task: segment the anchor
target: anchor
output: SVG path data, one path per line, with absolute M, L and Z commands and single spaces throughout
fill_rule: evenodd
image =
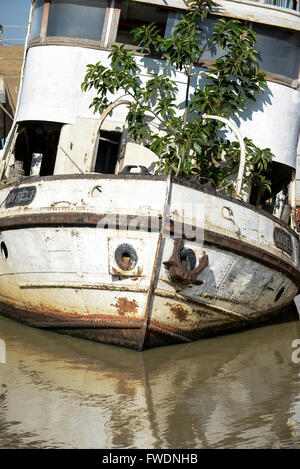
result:
M 208 265 L 208 257 L 204 252 L 202 257 L 199 260 L 198 266 L 192 269 L 187 270 L 188 265 L 187 258 L 188 257 L 182 258 L 181 253 L 184 243 L 182 238 L 177 238 L 174 242 L 173 252 L 169 260 L 162 263 L 169 269 L 169 274 L 173 282 L 179 282 L 187 284 L 202 285 L 203 281 L 197 279 L 197 277 Z

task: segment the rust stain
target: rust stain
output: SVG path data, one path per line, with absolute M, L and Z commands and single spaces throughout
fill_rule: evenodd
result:
M 26 304 L 26 310 L 16 307 L 12 302 L 8 303 L 4 303 L 0 300 L 0 314 L 7 312 L 7 316 L 25 322 L 42 322 L 44 321 L 57 323 L 66 321 L 87 324 L 90 320 L 90 322 L 94 321 L 99 323 L 99 327 L 101 327 L 101 322 L 112 323 L 120 323 L 120 317 L 116 315 L 102 313 L 100 314 L 95 313 L 88 314 L 70 313 L 67 308 L 62 306 L 61 310 L 54 309 L 50 309 L 41 302 L 34 304 Z M 138 318 L 130 318 L 130 324 L 135 323 L 138 325 L 142 321 Z M 121 327 L 125 327 L 128 322 L 125 317 Z
M 116 308 L 118 312 L 121 316 L 127 313 L 135 314 L 138 310 L 138 303 L 134 300 L 129 300 L 125 297 L 121 298 L 118 298 L 118 300 L 116 304 L 112 304 L 110 305 L 116 307 Z
M 208 318 L 210 318 L 212 315 L 212 313 L 210 312 L 198 309 L 196 309 L 197 314 L 201 317 Z
M 119 277 L 123 275 L 122 272 L 119 271 L 113 267 L 112 266 L 112 271 L 114 275 L 119 276 Z
M 189 313 L 189 311 L 184 308 L 183 307 L 182 305 L 178 304 L 173 305 L 169 303 L 165 303 L 167 304 L 165 305 L 170 307 L 170 310 L 180 322 L 186 320 Z
M 63 201 L 59 201 L 53 202 L 50 206 L 50 208 L 54 208 L 59 204 L 71 204 L 76 206 L 76 204 L 74 204 L 68 201 L 62 200 Z
M 126 272 L 128 271 L 118 270 L 114 267 L 111 267 L 111 271 L 114 273 L 112 274 L 120 277 L 126 275 Z M 140 267 L 138 267 L 137 272 L 133 274 L 132 272 L 133 277 L 130 279 L 134 280 L 138 280 L 138 276 L 139 277 L 143 275 L 143 269 Z

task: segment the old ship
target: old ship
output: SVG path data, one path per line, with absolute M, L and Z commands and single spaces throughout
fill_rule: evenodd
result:
M 88 63 L 107 63 L 112 44 L 119 43 L 131 44 L 128 31 L 137 24 L 154 21 L 160 23 L 167 38 L 186 6 L 183 0 L 35 0 L 32 5 L 19 98 L 13 126 L 1 153 L 0 220 L 0 309 L 2 314 L 30 325 L 107 343 L 122 345 L 140 350 L 157 346 L 192 341 L 203 337 L 240 329 L 282 317 L 298 292 L 300 281 L 298 223 L 296 207 L 296 158 L 300 124 L 299 91 L 300 12 L 298 2 L 271 3 L 229 0 L 220 0 L 207 23 L 219 16 L 241 19 L 250 22 L 257 35 L 257 44 L 269 87 L 248 110 L 239 116 L 237 136 L 248 136 L 259 146 L 270 147 L 276 158 L 272 164 L 273 203 L 266 211 L 253 187 L 238 195 L 243 185 L 244 163 L 241 159 L 237 182 L 237 198 L 221 195 L 205 186 L 154 173 L 156 154 L 129 141 L 125 124 L 125 108 L 120 106 L 99 127 L 99 119 L 89 107 L 93 92 L 82 93 L 81 85 Z M 203 58 L 203 72 L 215 57 L 208 51 Z M 137 54 L 141 68 L 154 59 Z M 180 72 L 176 72 L 177 88 L 184 86 Z M 193 207 L 187 214 L 182 207 Z

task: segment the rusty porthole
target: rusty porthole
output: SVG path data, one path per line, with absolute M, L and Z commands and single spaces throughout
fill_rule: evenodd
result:
M 285 289 L 285 287 L 282 287 L 278 292 L 275 298 L 275 302 L 277 302 L 279 300 L 283 293 Z
M 126 243 L 124 243 L 119 246 L 118 247 L 115 252 L 115 259 L 118 266 L 123 270 L 130 270 L 134 268 L 136 264 L 138 259 L 137 254 L 134 248 L 130 245 Z
M 194 269 L 196 265 L 196 257 L 195 253 L 192 249 L 186 248 L 185 248 L 181 250 L 180 255 L 181 261 L 185 260 L 187 263 L 187 265 L 186 270 L 188 270 L 189 271 Z
M 0 249 L 1 247 L 1 253 L 4 259 L 7 259 L 8 257 L 8 250 L 6 245 L 2 240 L 1 244 Z

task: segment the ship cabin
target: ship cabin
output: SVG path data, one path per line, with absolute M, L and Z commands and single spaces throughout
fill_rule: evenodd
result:
M 128 140 L 125 123 L 126 107 L 121 105 L 107 118 L 99 130 L 99 116 L 95 115 L 89 106 L 93 97 L 93 91 L 83 93 L 80 88 L 86 72 L 86 64 L 100 62 L 109 64 L 108 57 L 113 44 L 125 44 L 134 50 L 146 76 L 147 69 L 155 64 L 164 67 L 163 61 L 158 57 L 141 55 L 130 33 L 134 27 L 155 21 L 164 35 L 169 36 L 186 7 L 184 0 L 35 0 L 32 5 L 26 49 L 26 58 L 21 80 L 21 87 L 14 125 L 3 153 L 3 176 L 8 177 L 15 167 L 22 168 L 24 176 L 29 176 L 32 164 L 32 154 L 43 154 L 39 175 L 48 176 L 81 173 L 117 174 L 127 164 L 143 165 L 153 172 L 156 156 L 144 147 L 138 147 Z M 275 156 L 272 166 L 272 199 L 267 201 L 254 187 L 246 194 L 246 201 L 266 208 L 280 218 L 290 219 L 290 212 L 286 206 L 295 205 L 295 172 L 300 123 L 299 89 L 300 79 L 300 0 L 251 1 L 243 0 L 216 0 L 218 5 L 205 22 L 203 32 L 209 38 L 215 19 L 223 16 L 247 22 L 257 34 L 257 48 L 261 53 L 260 68 L 266 72 L 269 89 L 260 95 L 247 111 L 232 117 L 238 126 L 242 136 L 251 138 L 261 148 L 270 148 Z M 224 52 L 213 49 L 203 55 L 199 69 L 204 70 Z M 179 89 L 184 86 L 182 73 L 176 72 L 175 76 Z

